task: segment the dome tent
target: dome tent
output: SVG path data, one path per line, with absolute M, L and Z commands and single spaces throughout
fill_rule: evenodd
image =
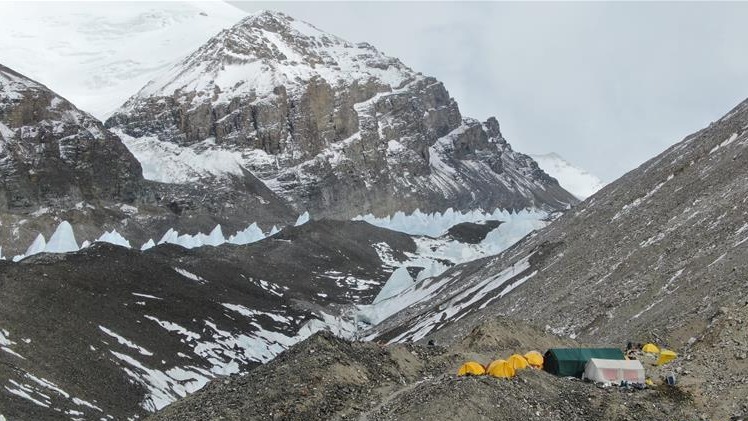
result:
M 460 376 L 477 375 L 475 376 L 484 375 L 486 371 L 483 366 L 479 363 L 471 361 L 462 365 L 459 369 L 457 375 Z
M 514 368 L 511 363 L 505 360 L 495 360 L 488 366 L 487 373 L 488 375 L 499 378 L 510 378 L 515 376 L 516 372 Z
M 512 365 L 515 370 L 521 370 L 526 369 L 529 365 L 528 361 L 521 355 L 517 354 L 513 354 L 508 358 L 508 362 Z
M 534 368 L 542 368 L 544 362 L 542 354 L 537 351 L 528 351 L 524 356 L 530 366 Z

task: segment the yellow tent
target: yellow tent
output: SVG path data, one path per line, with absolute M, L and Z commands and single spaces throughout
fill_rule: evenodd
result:
M 502 364 L 507 362 L 508 361 L 501 359 L 500 359 L 492 361 L 487 367 L 486 365 L 486 374 L 490 374 L 490 370 L 499 364 Z
M 536 368 L 543 368 L 544 359 L 542 355 L 537 351 L 530 351 L 523 356 L 527 361 L 530 366 Z
M 462 365 L 459 369 L 457 374 L 458 376 L 475 375 L 477 376 L 486 374 L 486 371 L 482 365 L 474 361 L 470 361 Z
M 508 362 L 512 365 L 515 370 L 522 370 L 528 367 L 528 361 L 521 355 L 517 354 L 513 354 L 508 358 Z
M 677 354 L 674 352 L 666 349 L 662 349 L 660 353 L 660 355 L 656 363 L 657 366 L 662 365 L 667 363 L 677 358 Z
M 651 343 L 648 343 L 643 346 L 642 351 L 646 353 L 651 353 L 655 354 L 660 353 L 660 352 L 659 348 L 655 345 Z
M 509 378 L 515 376 L 515 370 L 511 363 L 507 361 L 503 360 L 496 360 L 491 363 L 488 368 L 487 373 L 493 377 L 502 378 Z

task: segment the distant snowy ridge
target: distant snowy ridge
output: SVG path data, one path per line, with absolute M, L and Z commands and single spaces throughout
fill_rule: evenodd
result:
M 214 103 L 229 102 L 237 95 L 251 94 L 262 97 L 272 94 L 279 85 L 290 87 L 303 84 L 314 78 L 321 78 L 333 86 L 340 84 L 349 85 L 355 82 L 376 79 L 396 88 L 416 74 L 396 59 L 385 56 L 367 43 L 352 43 L 336 36 L 322 31 L 309 23 L 291 18 L 279 12 L 259 11 L 248 16 L 231 28 L 225 29 L 215 38 L 142 88 L 135 97 L 168 96 L 178 91 L 196 104 L 211 96 Z M 280 35 L 276 26 L 280 24 L 289 26 Z M 205 59 L 224 56 L 221 63 Z M 195 91 L 209 94 L 209 96 L 195 95 Z
M 590 196 L 606 185 L 596 176 L 570 163 L 556 153 L 550 153 L 542 155 L 530 155 L 546 173 L 558 180 L 559 184 L 578 198 L 583 200 Z
M 0 62 L 50 87 L 82 109 L 102 119 L 122 104 L 134 93 L 150 80 L 194 50 L 219 31 L 234 24 L 247 13 L 223 1 L 205 1 L 201 2 L 80 2 L 46 3 L 26 2 L 0 3 L 0 26 L 3 30 L 0 40 Z
M 465 222 L 478 222 L 491 220 L 506 221 L 511 221 L 519 219 L 530 220 L 541 220 L 547 217 L 548 213 L 542 210 L 530 209 L 518 212 L 513 212 L 502 209 L 497 209 L 492 212 L 488 212 L 481 210 L 475 210 L 464 212 L 456 211 L 449 207 L 446 211 L 426 214 L 417 209 L 411 214 L 406 214 L 402 212 L 396 212 L 393 216 L 379 218 L 369 214 L 353 218 L 353 220 L 361 220 L 376 226 L 413 235 L 425 235 L 434 237 L 443 235 L 452 226 Z

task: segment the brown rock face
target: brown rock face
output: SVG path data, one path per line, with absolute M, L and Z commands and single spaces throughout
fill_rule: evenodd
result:
M 142 194 L 142 173 L 140 165 L 117 137 L 113 135 L 96 119 L 80 110 L 45 87 L 5 67 L 0 65 L 0 161 L 0 210 L 21 210 L 45 206 L 68 206 L 80 201 L 114 200 L 127 203 L 135 202 Z

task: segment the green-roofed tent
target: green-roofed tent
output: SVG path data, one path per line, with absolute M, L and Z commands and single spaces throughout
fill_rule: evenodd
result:
M 625 360 L 622 350 L 615 348 L 554 348 L 548 350 L 544 356 L 544 362 L 543 369 L 548 372 L 560 376 L 568 376 L 581 377 L 584 373 L 587 362 L 592 358 L 615 360 Z

